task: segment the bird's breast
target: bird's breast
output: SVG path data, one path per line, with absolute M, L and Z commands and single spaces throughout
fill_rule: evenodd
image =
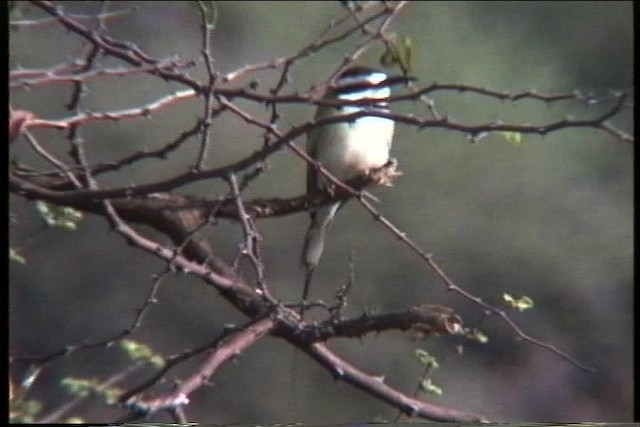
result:
M 382 167 L 389 159 L 389 154 L 394 128 L 394 121 L 377 117 L 363 117 L 354 121 L 330 125 L 317 129 L 318 133 L 315 137 L 317 145 L 317 160 L 321 163 L 336 177 L 343 180 L 351 179 L 372 169 Z

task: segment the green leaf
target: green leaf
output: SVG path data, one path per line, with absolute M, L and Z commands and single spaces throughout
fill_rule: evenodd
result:
M 412 40 L 407 36 L 397 36 L 389 42 L 384 53 L 381 55 L 380 60 L 381 65 L 386 68 L 390 68 L 397 65 L 401 69 L 404 74 L 408 74 L 413 70 L 412 57 Z
M 488 336 L 484 334 L 484 333 L 477 329 L 472 329 L 467 332 L 467 338 L 478 342 L 482 344 L 486 344 L 489 340 Z
M 90 379 L 67 377 L 62 380 L 62 386 L 66 388 L 69 393 L 76 396 L 83 397 L 87 396 L 91 394 L 98 396 L 104 399 L 107 404 L 112 405 L 118 402 L 118 398 L 124 391 L 115 387 L 104 387 L 95 379 Z
M 504 293 L 503 298 L 511 308 L 516 309 L 521 312 L 528 309 L 532 308 L 534 306 L 534 302 L 531 298 L 527 296 L 523 296 L 517 299 L 510 295 L 511 294 Z
M 414 354 L 415 356 L 425 367 L 430 368 L 437 368 L 440 366 L 439 365 L 436 358 L 424 350 L 420 349 L 416 349 Z
M 17 262 L 21 264 L 26 264 L 26 259 L 21 255 L 14 249 L 10 247 L 9 250 L 9 260 L 12 261 Z
M 38 401 L 34 400 L 27 400 L 20 398 L 14 398 L 9 400 L 9 423 L 27 423 L 29 424 L 34 423 L 42 408 L 42 404 Z
M 67 206 L 61 206 L 49 204 L 40 200 L 36 202 L 36 208 L 48 226 L 59 227 L 71 231 L 76 230 L 80 221 L 82 220 L 83 216 L 82 212 Z
M 505 131 L 504 132 L 500 132 L 507 142 L 517 146 L 519 145 L 523 142 L 524 138 L 523 134 L 519 132 L 515 132 Z
M 62 386 L 66 388 L 69 393 L 81 397 L 85 397 L 93 390 L 98 386 L 95 380 L 90 380 L 79 378 L 67 377 L 62 380 Z
M 439 396 L 440 396 L 444 393 L 443 392 L 442 388 L 434 384 L 431 380 L 432 379 L 428 379 L 421 381 L 419 385 L 420 390 L 428 394 Z
M 119 342 L 119 346 L 132 360 L 149 363 L 158 368 L 164 367 L 165 362 L 164 358 L 160 355 L 156 353 L 148 346 L 132 340 L 122 340 Z

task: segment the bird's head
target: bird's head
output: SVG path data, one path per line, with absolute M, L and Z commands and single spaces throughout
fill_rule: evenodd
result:
M 378 99 L 388 98 L 391 93 L 391 87 L 395 85 L 406 83 L 414 78 L 403 76 L 390 76 L 383 72 L 372 68 L 361 66 L 353 66 L 343 71 L 336 80 L 334 85 L 328 90 L 328 95 L 341 100 Z

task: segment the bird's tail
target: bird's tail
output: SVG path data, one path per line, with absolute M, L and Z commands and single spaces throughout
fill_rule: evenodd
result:
M 312 213 L 310 226 L 305 236 L 301 258 L 301 263 L 305 269 L 305 278 L 301 304 L 299 313 L 302 318 L 310 289 L 311 282 L 315 268 L 318 264 L 323 252 L 328 229 L 342 203 L 337 203 L 325 207 L 321 207 Z
M 305 307 L 307 300 L 311 282 L 314 270 L 314 267 L 310 266 L 306 266 L 305 278 L 301 302 L 299 312 L 300 318 L 302 319 L 304 315 Z

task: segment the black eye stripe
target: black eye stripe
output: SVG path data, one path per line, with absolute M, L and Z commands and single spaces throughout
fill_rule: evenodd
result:
M 347 85 L 338 85 L 330 90 L 330 93 L 339 95 L 344 94 L 351 94 L 355 93 L 369 90 L 374 91 L 377 89 L 383 89 L 389 87 L 383 82 L 376 84 L 372 83 L 367 80 L 363 80 L 363 81 L 351 83 Z
M 351 82 L 345 84 L 341 84 L 339 79 L 334 87 L 330 88 L 329 93 L 334 94 L 349 94 L 361 91 L 388 88 L 398 85 L 407 81 L 404 77 L 391 77 L 376 83 L 370 81 L 369 79 L 365 78 L 359 81 Z
M 361 76 L 365 78 L 373 73 L 382 73 L 381 71 L 371 68 L 360 66 L 356 66 L 347 69 L 341 73 L 338 79 L 349 77 L 351 78 Z

